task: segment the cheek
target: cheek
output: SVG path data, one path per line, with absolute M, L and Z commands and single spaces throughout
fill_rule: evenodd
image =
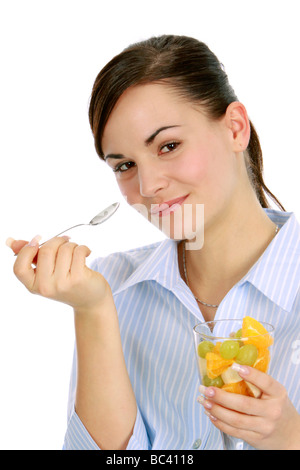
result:
M 189 184 L 198 186 L 205 181 L 210 173 L 210 161 L 209 156 L 205 154 L 200 152 L 196 152 L 191 154 L 187 158 L 176 164 L 176 172 L 180 177 L 181 181 Z
M 122 179 L 116 180 L 119 188 L 122 195 L 126 200 L 129 205 L 133 205 L 137 202 L 137 198 L 139 195 L 139 186 L 138 182 L 135 177 L 127 180 L 125 177 L 122 181 Z

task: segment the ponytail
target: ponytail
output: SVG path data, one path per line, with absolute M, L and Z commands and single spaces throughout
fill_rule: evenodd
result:
M 248 174 L 255 191 L 260 203 L 263 208 L 268 208 L 269 204 L 266 196 L 268 195 L 283 212 L 285 209 L 280 202 L 276 197 L 268 188 L 265 184 L 263 177 L 263 161 L 262 152 L 260 144 L 259 138 L 252 122 L 250 120 L 250 131 L 251 129 L 250 139 L 247 150 L 247 159 L 246 159 Z

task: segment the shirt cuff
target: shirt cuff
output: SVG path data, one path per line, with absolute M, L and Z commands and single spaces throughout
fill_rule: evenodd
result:
M 77 414 L 74 409 L 69 421 L 62 450 L 101 450 L 90 435 Z M 129 441 L 126 450 L 149 450 L 149 441 L 146 429 L 139 409 L 137 409 L 137 415 L 132 436 Z

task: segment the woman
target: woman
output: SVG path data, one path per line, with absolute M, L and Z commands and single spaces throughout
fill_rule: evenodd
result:
M 205 44 L 191 38 L 174 36 L 163 36 L 130 46 L 106 65 L 96 79 L 91 97 L 89 117 L 98 155 L 112 168 L 121 191 L 129 204 L 144 209 L 150 221 L 162 227 L 171 238 L 160 243 L 97 260 L 90 269 L 84 264 L 90 250 L 63 237 L 53 239 L 39 249 L 37 237 L 30 242 L 15 241 L 10 244 L 18 255 L 14 269 L 15 274 L 30 291 L 71 305 L 75 311 L 76 349 L 70 389 L 68 429 L 64 449 L 221 449 L 220 430 L 245 441 L 245 448 L 272 449 L 299 449 L 300 437 L 299 398 L 299 369 L 291 357 L 299 329 L 299 226 L 293 214 L 287 213 L 263 181 L 261 151 L 257 135 L 244 107 L 229 84 L 223 66 Z M 262 390 L 261 399 L 231 394 L 215 387 L 201 389 L 205 397 L 197 402 L 198 381 L 192 341 L 192 328 L 197 322 L 225 318 L 239 318 L 246 315 L 272 323 L 277 331 L 270 376 L 249 367 L 241 368 L 240 375 Z M 267 197 L 271 197 L 283 211 L 270 210 Z M 199 207 L 204 207 L 204 219 L 197 216 Z M 31 267 L 35 258 L 36 270 Z

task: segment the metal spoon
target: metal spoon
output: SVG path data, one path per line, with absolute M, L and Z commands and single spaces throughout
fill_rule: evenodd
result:
M 59 233 L 58 234 L 39 245 L 40 247 L 53 238 L 57 237 L 70 230 L 76 227 L 87 225 L 92 225 L 92 226 L 101 224 L 107 220 L 115 213 L 118 208 L 120 204 L 119 202 L 116 202 L 100 212 L 87 224 L 78 224 L 67 229 Z M 17 256 L 17 254 L 14 255 Z

